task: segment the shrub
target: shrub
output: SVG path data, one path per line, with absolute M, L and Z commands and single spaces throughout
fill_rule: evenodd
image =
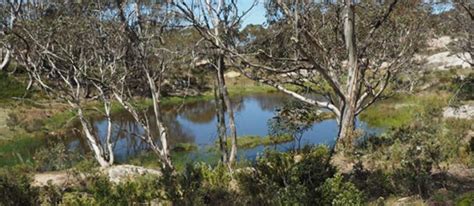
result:
M 124 205 L 145 204 L 149 204 L 156 199 L 160 199 L 160 192 L 157 186 L 158 177 L 146 175 L 136 178 L 132 181 L 128 181 L 116 184 L 109 181 L 108 177 L 99 174 L 95 174 L 88 177 L 83 188 L 76 188 L 71 192 L 64 194 L 63 200 L 63 204 L 68 205 Z
M 52 143 L 45 147 L 41 148 L 35 153 L 34 158 L 37 171 L 51 171 L 62 170 L 70 168 L 76 163 L 80 161 L 81 156 L 78 152 L 74 153 L 69 151 L 63 143 Z
M 221 164 L 213 167 L 204 163 L 198 163 L 193 165 L 189 164 L 186 167 L 183 173 L 173 174 L 169 172 L 165 172 L 163 177 L 159 183 L 159 187 L 165 189 L 165 199 L 170 201 L 177 205 L 236 205 L 235 201 L 237 200 L 236 195 L 229 187 L 231 180 L 230 174 L 225 166 Z
M 321 188 L 317 188 L 320 190 L 323 197 L 319 205 L 347 206 L 354 206 L 363 205 L 363 195 L 352 183 L 343 181 L 343 177 L 339 174 L 337 174 L 332 178 L 330 178 L 325 181 Z
M 20 97 L 24 95 L 26 91 L 26 86 L 25 86 L 20 82 L 13 78 L 12 78 L 7 74 L 1 71 L 0 76 L 0 100 L 2 99 L 6 99 L 14 97 Z
M 459 78 L 454 78 L 452 81 L 452 86 L 451 90 L 454 94 L 455 96 L 454 97 L 456 101 L 474 100 L 474 73 L 472 73 L 463 79 Z
M 0 205 L 39 205 L 39 189 L 34 187 L 30 184 L 31 178 L 28 174 L 21 170 L 23 168 L 14 168 L 10 170 L 0 169 Z
M 369 199 L 376 199 L 381 197 L 385 197 L 384 198 L 396 193 L 395 188 L 391 180 L 391 176 L 383 172 L 382 170 L 378 169 L 374 171 L 367 170 L 363 167 L 362 162 L 355 163 L 355 165 L 350 175 L 350 180 L 359 190 L 363 191 L 367 195 Z
M 456 205 L 461 206 L 470 206 L 474 204 L 474 192 L 468 192 L 464 194 L 457 198 L 456 203 Z
M 247 198 L 246 202 L 259 205 L 288 205 L 299 204 L 318 205 L 324 198 L 320 190 L 314 189 L 320 187 L 326 179 L 333 176 L 335 169 L 328 164 L 328 149 L 324 147 L 320 147 L 310 150 L 303 150 L 303 154 L 291 153 L 281 153 L 269 151 L 265 152 L 263 157 L 259 158 L 255 164 L 253 169 L 240 172 L 237 176 L 242 193 Z

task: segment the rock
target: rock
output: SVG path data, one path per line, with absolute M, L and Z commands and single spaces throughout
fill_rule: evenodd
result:
M 233 78 L 240 77 L 241 75 L 239 72 L 231 71 L 228 72 L 223 75 L 227 78 Z
M 428 56 L 420 56 L 415 58 L 420 58 L 426 61 L 425 65 L 424 66 L 429 69 L 442 70 L 446 70 L 453 67 L 470 68 L 470 64 L 465 61 L 465 59 L 471 59 L 470 54 L 466 53 L 451 54 L 449 51 L 445 51 L 447 52 L 442 52 L 438 53 Z
M 68 187 L 72 185 L 76 185 L 80 182 L 86 179 L 86 177 L 84 174 L 76 175 L 69 171 L 56 171 L 52 172 L 39 173 L 34 175 L 32 185 L 38 187 L 47 186 L 49 181 L 53 185 L 64 188 Z M 149 174 L 159 176 L 163 175 L 159 170 L 151 169 L 138 166 L 130 165 L 115 165 L 110 167 L 101 169 L 101 172 L 108 177 L 110 181 L 114 183 L 118 183 L 126 181 L 135 178 L 133 177 L 141 176 Z
M 473 119 L 474 117 L 474 105 L 472 104 L 468 105 L 463 105 L 457 108 L 452 107 L 448 107 L 444 109 L 443 113 L 443 117 L 446 118 L 450 118 L 469 119 Z
M 391 205 L 395 206 L 399 206 L 414 205 L 423 205 L 423 201 L 421 197 L 417 196 L 412 196 L 408 197 L 404 197 L 399 199 Z
M 428 50 L 433 50 L 444 49 L 454 40 L 450 37 L 448 36 L 442 36 L 438 38 L 431 39 L 427 42 L 428 46 Z
M 132 179 L 132 178 L 148 174 L 159 176 L 163 175 L 160 171 L 153 169 L 146 168 L 138 166 L 130 165 L 116 165 L 103 169 L 103 173 L 107 175 L 108 176 L 110 181 L 114 183 L 117 183 Z
M 299 161 L 303 160 L 303 156 L 299 154 L 297 156 L 296 154 L 293 158 L 295 162 L 296 163 L 301 162 Z
M 71 174 L 66 171 L 55 171 L 53 172 L 48 172 L 35 174 L 33 178 L 33 182 L 32 185 L 38 187 L 39 187 L 47 186 L 49 181 L 52 185 L 53 185 L 61 187 L 65 187 L 71 183 L 73 179 L 75 179 L 72 174 Z

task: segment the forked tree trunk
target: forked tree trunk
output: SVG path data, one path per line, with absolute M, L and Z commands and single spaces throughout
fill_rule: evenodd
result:
M 224 59 L 222 55 L 219 59 L 219 63 L 217 75 L 218 75 L 219 89 L 225 104 L 225 108 L 227 112 L 229 121 L 229 125 L 231 142 L 231 148 L 228 161 L 230 165 L 231 164 L 235 161 L 237 153 L 237 134 L 234 115 L 232 103 L 231 103 L 227 88 L 225 81 L 224 74 L 225 68 Z
M 341 143 L 344 146 L 349 146 L 353 143 L 353 139 L 355 127 L 355 121 L 356 117 L 358 96 L 360 85 L 360 69 L 358 65 L 357 56 L 356 42 L 355 31 L 355 20 L 354 7 L 352 4 L 352 0 L 345 0 L 344 25 L 344 34 L 348 58 L 347 68 L 349 71 L 349 75 L 347 81 L 347 88 L 345 101 L 342 109 L 339 128 L 338 141 L 336 146 L 336 150 L 340 150 Z
M 94 156 L 97 161 L 102 168 L 108 167 L 112 165 L 112 163 L 107 160 L 105 156 L 105 154 L 96 137 L 92 134 L 89 123 L 88 122 L 85 118 L 85 117 L 81 108 L 77 106 L 72 106 L 77 110 L 79 118 L 79 119 L 86 137 L 87 142 L 91 149 L 94 154 Z M 112 152 L 109 156 L 113 156 Z M 109 160 L 111 159 L 110 157 Z M 113 162 L 113 157 L 112 160 Z
M 217 128 L 219 141 L 219 146 L 221 154 L 221 161 L 225 164 L 229 163 L 228 162 L 228 158 L 227 141 L 226 129 L 225 116 L 225 111 L 223 98 L 221 93 L 219 90 L 218 86 L 215 86 L 214 90 L 214 94 L 216 105 L 217 124 Z
M 161 154 L 160 154 L 163 161 L 164 166 L 173 169 L 173 165 L 172 165 L 168 142 L 167 139 L 167 135 L 168 133 L 161 119 L 160 102 L 159 103 L 160 95 L 160 90 L 161 89 L 157 88 L 155 81 L 147 70 L 146 73 L 152 97 L 155 121 L 157 126 L 160 140 L 162 146 L 161 150 Z

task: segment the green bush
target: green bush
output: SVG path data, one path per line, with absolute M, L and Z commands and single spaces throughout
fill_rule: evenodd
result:
M 346 206 L 356 206 L 363 205 L 363 195 L 352 183 L 348 182 L 344 182 L 343 177 L 339 174 L 337 174 L 332 178 L 327 179 L 321 187 L 316 190 L 319 190 L 324 198 L 321 199 L 320 205 Z
M 161 188 L 164 188 L 165 192 L 165 199 L 172 202 L 177 205 L 235 205 L 237 200 L 235 192 L 230 189 L 230 183 L 232 179 L 228 170 L 224 165 L 220 164 L 214 167 L 211 166 L 204 163 L 198 163 L 194 165 L 188 164 L 182 173 L 172 174 L 169 172 L 165 172 L 163 177 L 159 183 Z
M 180 205 L 233 205 L 237 199 L 235 193 L 229 189 L 229 184 L 231 180 L 231 176 L 226 167 L 220 165 L 213 167 L 203 163 L 198 163 L 193 165 L 188 164 L 183 172 L 177 172 L 166 169 L 162 169 L 162 176 L 159 177 L 146 175 L 129 181 L 116 184 L 109 181 L 107 177 L 97 173 L 89 174 L 87 179 L 82 187 L 75 188 L 63 195 L 62 203 L 66 205 L 130 205 L 143 204 L 148 205 L 154 203 L 162 203 Z
M 457 197 L 456 204 L 458 206 L 470 206 L 474 204 L 474 192 L 468 192 L 462 195 L 458 198 Z
M 81 160 L 81 155 L 77 152 L 73 152 L 69 151 L 63 143 L 51 143 L 46 147 L 40 148 L 34 155 L 34 159 L 37 171 L 53 171 L 62 170 L 70 168 L 74 165 Z
M 455 100 L 459 101 L 470 100 L 474 100 L 474 73 L 472 73 L 463 79 L 458 78 L 454 78 L 452 81 L 452 86 L 451 90 L 456 96 L 455 95 Z
M 156 199 L 159 199 L 160 195 L 157 185 L 157 177 L 147 175 L 136 178 L 132 181 L 128 181 L 117 184 L 114 184 L 109 181 L 108 177 L 101 175 L 95 174 L 88 177 L 83 188 L 76 188 L 71 192 L 64 194 L 63 200 L 63 204 L 68 205 L 124 205 L 145 204 L 149 204 Z
M 20 97 L 24 95 L 25 95 L 26 89 L 25 91 L 26 86 L 25 86 L 20 82 L 13 78 L 12 78 L 7 74 L 3 72 L 0 72 L 0 100 L 4 99 L 8 99 L 14 97 Z
M 359 145 L 358 150 L 364 156 L 364 160 L 371 166 L 370 176 L 373 176 L 373 172 L 377 172 L 379 177 L 371 177 L 380 182 L 379 186 L 385 185 L 389 186 L 383 188 L 370 186 L 372 181 L 360 174 L 357 178 L 359 182 L 352 180 L 359 188 L 365 188 L 364 191 L 376 198 L 373 194 L 379 195 L 384 196 L 391 194 L 402 195 L 418 195 L 424 198 L 428 198 L 439 186 L 448 184 L 451 180 L 444 178 L 435 178 L 433 173 L 434 169 L 440 172 L 437 176 L 442 177 L 448 166 L 454 164 L 461 164 L 469 166 L 472 164 L 472 151 L 470 148 L 470 142 L 468 134 L 471 129 L 472 121 L 468 120 L 456 120 L 439 118 L 439 112 L 435 109 L 418 117 L 414 123 L 389 131 L 380 137 L 374 137 Z M 377 191 L 383 193 L 377 194 Z
M 39 205 L 39 189 L 32 186 L 30 183 L 32 180 L 30 176 L 24 171 L 22 171 L 22 168 L 13 168 L 8 170 L 4 169 L 0 169 L 0 205 L 7 205 L 5 206 L 14 205 Z
M 392 181 L 392 177 L 388 174 L 384 173 L 382 170 L 378 169 L 374 171 L 371 171 L 364 168 L 362 162 L 359 162 L 354 165 L 354 167 L 350 175 L 350 179 L 353 184 L 359 189 L 364 192 L 364 194 L 368 195 L 368 198 L 374 200 L 381 197 L 385 198 L 391 195 L 396 194 L 396 189 Z
M 259 205 L 323 205 L 334 202 L 338 204 L 353 203 L 360 203 L 362 199 L 361 193 L 350 183 L 343 183 L 342 180 L 336 179 L 335 182 L 326 182 L 336 173 L 335 168 L 328 164 L 329 152 L 326 147 L 318 147 L 310 150 L 304 148 L 301 154 L 293 153 L 280 153 L 267 151 L 263 157 L 259 158 L 255 164 L 253 169 L 244 170 L 237 175 L 242 193 L 248 203 Z M 335 184 L 340 187 L 337 191 L 329 191 L 326 184 Z

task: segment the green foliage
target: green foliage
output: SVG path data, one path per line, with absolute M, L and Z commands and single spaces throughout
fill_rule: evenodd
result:
M 64 194 L 64 196 L 62 200 L 65 205 L 122 205 L 145 204 L 149 204 L 160 196 L 160 192 L 157 186 L 157 177 L 149 175 L 141 176 L 136 178 L 132 181 L 128 181 L 116 184 L 112 184 L 106 176 L 95 174 L 86 179 L 85 185 L 84 189 L 77 189 L 73 192 Z
M 37 148 L 42 145 L 42 141 L 41 137 L 35 137 L 28 134 L 24 134 L 20 133 L 12 137 L 11 140 L 5 141 L 0 142 L 0 167 L 12 166 L 20 164 L 31 164 L 33 161 L 32 157 L 34 153 L 35 148 Z
M 462 101 L 474 100 L 474 73 L 470 73 L 468 76 L 463 79 L 462 79 L 458 77 L 453 79 L 452 81 L 452 85 L 450 89 L 453 93 L 454 95 L 452 104 L 461 104 L 461 100 Z
M 321 188 L 317 189 L 321 191 L 323 198 L 321 202 L 321 205 L 345 206 L 356 206 L 363 205 L 363 195 L 352 183 L 348 182 L 344 182 L 342 175 L 337 174 L 332 178 L 330 178 L 325 181 Z
M 438 183 L 445 185 L 447 180 L 440 178 L 435 179 L 433 172 L 435 170 L 444 173 L 449 165 L 462 164 L 467 166 L 472 165 L 472 151 L 470 148 L 470 139 L 468 134 L 472 126 L 472 120 L 443 119 L 439 117 L 440 110 L 434 109 L 426 111 L 422 116 L 417 117 L 413 123 L 399 128 L 394 129 L 379 137 L 372 137 L 359 146 L 358 152 L 362 153 L 366 163 L 371 166 L 372 172 L 369 173 L 372 177 L 374 172 L 378 173 L 380 185 L 386 185 L 389 187 L 369 189 L 371 188 L 369 179 L 361 177 L 365 172 L 355 175 L 360 182 L 354 181 L 359 188 L 366 188 L 365 191 L 382 191 L 387 190 L 380 196 L 385 196 L 389 194 L 418 195 L 424 198 L 431 196 L 437 187 Z
M 9 99 L 13 97 L 20 97 L 26 94 L 26 86 L 21 83 L 4 72 L 0 72 L 0 101 Z
M 212 167 L 203 163 L 198 163 L 194 165 L 188 164 L 183 173 L 174 175 L 169 172 L 165 172 L 163 177 L 159 183 L 161 188 L 164 188 L 165 192 L 165 199 L 172 202 L 177 205 L 234 205 L 237 200 L 234 192 L 230 190 L 229 185 L 231 181 L 231 177 L 227 169 L 224 165 L 220 164 L 215 167 Z
M 248 135 L 246 136 L 239 136 L 237 142 L 238 148 L 247 149 L 254 148 L 259 146 L 263 146 L 274 145 L 292 141 L 294 140 L 292 136 L 288 135 L 271 136 L 267 136 L 263 137 L 254 135 Z M 231 145 L 231 141 L 229 138 L 227 142 L 229 146 Z
M 247 198 L 247 202 L 259 205 L 292 205 L 296 204 L 305 205 L 321 205 L 326 202 L 332 203 L 334 197 L 341 197 L 343 202 L 348 199 L 352 198 L 345 193 L 354 193 L 355 186 L 343 186 L 330 197 L 325 196 L 322 187 L 325 183 L 326 179 L 332 177 L 336 170 L 327 162 L 329 150 L 324 147 L 318 147 L 314 149 L 303 149 L 302 154 L 290 153 L 280 153 L 267 151 L 264 156 L 259 158 L 255 164 L 254 169 L 244 170 L 237 175 L 242 193 Z M 359 202 L 359 199 L 354 199 L 355 202 Z M 344 191 L 349 188 L 351 191 Z
M 456 205 L 459 206 L 470 206 L 474 204 L 474 192 L 468 192 L 459 197 L 456 201 Z
M 8 170 L 0 169 L 0 205 L 37 205 L 39 202 L 39 190 L 31 185 L 32 180 L 30 176 L 26 173 L 25 174 L 24 168 L 15 168 Z
M 368 198 L 371 199 L 376 199 L 381 197 L 385 197 L 384 198 L 396 193 L 396 189 L 392 181 L 392 177 L 383 171 L 379 169 L 372 171 L 368 170 L 364 168 L 362 162 L 359 162 L 355 164 L 353 169 L 350 174 L 350 179 L 353 184 L 358 188 L 364 192 L 364 194 L 369 195 Z
M 398 95 L 379 102 L 370 107 L 360 114 L 360 118 L 371 126 L 387 128 L 400 127 L 409 124 L 414 121 L 417 117 L 436 110 L 439 110 L 447 104 L 448 95 L 442 93 L 435 93 L 431 94 L 405 95 Z
M 35 153 L 34 157 L 34 161 L 36 166 L 36 170 L 41 171 L 48 171 L 63 170 L 71 167 L 75 164 L 81 160 L 81 155 L 77 152 L 74 153 L 69 151 L 63 143 L 50 143 L 45 147 L 41 148 Z
M 397 190 L 407 195 L 417 194 L 423 197 L 427 197 L 433 188 L 432 183 L 431 170 L 434 168 L 440 168 L 440 163 L 447 159 L 446 153 L 441 152 L 443 146 L 438 136 L 441 131 L 439 127 L 421 124 L 414 124 L 409 126 L 403 127 L 395 130 L 390 134 L 379 139 L 376 137 L 369 139 L 366 153 L 371 160 L 375 163 L 375 168 L 378 165 L 390 166 L 392 168 L 379 168 L 389 173 L 393 173 L 394 182 Z
M 177 152 L 189 152 L 194 151 L 198 149 L 196 144 L 192 143 L 178 143 L 174 145 L 173 146 L 172 151 Z
M 44 205 L 58 205 L 62 202 L 64 194 L 64 189 L 57 186 L 53 185 L 51 181 L 48 181 L 48 184 L 40 189 L 40 196 L 39 196 L 41 204 Z

